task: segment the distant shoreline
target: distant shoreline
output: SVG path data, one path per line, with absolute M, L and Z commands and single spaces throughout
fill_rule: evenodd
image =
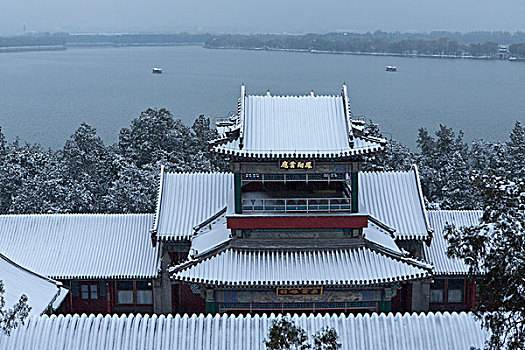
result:
M 55 51 L 66 50 L 66 46 L 64 45 L 43 45 L 41 46 L 18 46 L 4 47 L 0 47 L 0 53 L 26 52 L 39 51 Z
M 474 56 L 466 55 L 462 56 L 452 55 L 440 55 L 418 54 L 407 54 L 391 53 L 369 52 L 334 51 L 326 50 L 287 49 L 271 48 L 259 48 L 237 47 L 210 47 L 204 46 L 205 49 L 215 49 L 238 50 L 266 51 L 289 52 L 300 53 L 323 54 L 345 55 L 368 56 L 402 57 L 417 58 L 428 58 L 451 59 L 460 59 L 483 60 L 503 61 L 497 57 L 489 56 Z M 525 59 L 518 58 L 514 61 L 525 61 Z
M 484 60 L 503 61 L 493 56 L 448 55 L 411 54 L 372 52 L 333 51 L 327 50 L 286 49 L 262 47 L 258 48 L 243 47 L 219 46 L 215 47 L 207 46 L 203 43 L 128 43 L 122 44 L 101 42 L 99 43 L 68 43 L 64 45 L 29 46 L 7 47 L 0 47 L 0 53 L 30 52 L 39 51 L 61 51 L 70 48 L 74 49 L 109 48 L 146 47 L 162 47 L 185 46 L 198 46 L 204 49 L 227 50 L 273 51 L 276 52 L 285 52 L 319 54 L 347 55 L 364 56 L 404 57 L 415 58 L 454 59 Z M 516 58 L 515 61 L 525 61 L 525 58 Z

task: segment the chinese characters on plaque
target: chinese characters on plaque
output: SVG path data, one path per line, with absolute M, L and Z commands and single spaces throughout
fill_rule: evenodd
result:
M 277 288 L 277 292 L 276 292 L 278 296 L 288 296 L 307 295 L 318 295 L 318 296 L 322 295 L 323 291 L 322 287 L 309 287 L 305 288 Z
M 315 161 L 303 160 L 281 160 L 279 164 L 279 168 L 282 169 L 299 169 L 310 170 L 314 169 L 315 165 Z

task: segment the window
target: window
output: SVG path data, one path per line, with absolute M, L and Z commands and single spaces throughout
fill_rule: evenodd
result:
M 445 281 L 443 280 L 436 280 L 431 284 L 430 297 L 430 303 L 443 303 L 444 301 L 444 291 Z
M 136 293 L 137 298 L 136 299 L 136 303 L 142 305 L 149 305 L 153 304 L 153 298 L 152 283 L 147 281 L 137 281 L 136 284 Z
M 134 304 L 134 299 L 133 282 L 131 281 L 118 281 L 117 284 L 117 304 Z
M 462 280 L 448 280 L 447 301 L 449 303 L 463 303 L 464 301 L 464 281 Z
M 94 283 L 81 283 L 80 285 L 81 297 L 82 299 L 87 300 L 94 300 L 98 299 L 98 284 Z

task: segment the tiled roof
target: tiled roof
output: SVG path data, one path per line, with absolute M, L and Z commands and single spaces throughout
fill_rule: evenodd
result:
M 162 171 L 157 210 L 153 230 L 158 238 L 164 240 L 186 240 L 192 237 L 194 227 L 208 219 L 226 206 L 230 195 L 233 195 L 233 174 L 229 173 L 166 173 Z
M 28 298 L 27 303 L 31 308 L 30 315 L 40 315 L 51 308 L 57 308 L 68 293 L 68 289 L 64 288 L 62 283 L 58 282 L 37 274 L 24 268 L 10 260 L 5 256 L 0 253 L 0 280 L 4 285 L 5 292 L 3 296 L 5 301 L 5 307 L 10 308 L 19 301 L 22 294 L 25 294 Z
M 426 265 L 377 252 L 365 247 L 358 248 L 309 251 L 289 251 L 245 250 L 229 248 L 201 260 L 190 261 L 170 269 L 173 279 L 212 285 L 268 285 L 369 285 L 424 278 L 429 276 L 429 270 Z
M 431 227 L 433 227 L 435 231 L 430 247 L 425 246 L 425 255 L 428 261 L 434 265 L 436 275 L 455 275 L 468 274 L 469 268 L 461 259 L 447 257 L 448 242 L 444 236 L 444 229 L 447 224 L 453 225 L 457 228 L 479 225 L 482 214 L 482 210 L 444 210 L 442 211 L 428 211 L 429 218 Z
M 42 275 L 57 279 L 112 278 L 154 277 L 158 275 L 159 262 L 159 247 L 153 248 L 149 231 L 153 222 L 153 214 L 58 214 L 54 215 L 0 215 L 0 252 L 24 267 Z
M 410 171 L 404 172 L 396 171 L 374 172 L 359 172 L 359 191 L 358 195 L 359 203 L 359 212 L 369 214 L 391 228 L 395 229 L 395 238 L 399 240 L 410 239 L 427 239 L 431 237 L 431 229 L 429 225 L 427 217 L 417 171 L 415 165 Z
M 259 158 L 270 157 L 274 158 L 285 157 L 334 158 L 347 157 L 353 155 L 375 152 L 383 149 L 384 140 L 366 138 L 353 134 L 353 130 L 345 85 L 341 94 L 336 96 L 321 96 L 312 94 L 304 96 L 275 96 L 268 94 L 264 96 L 258 96 L 246 95 L 242 89 L 237 124 L 238 138 L 226 143 L 221 142 L 213 148 L 215 152 L 253 158 Z
M 205 315 L 150 316 L 130 315 L 117 316 L 87 315 L 46 316 L 31 318 L 26 325 L 14 331 L 11 336 L 0 336 L 0 348 L 4 350 L 62 350 L 71 349 L 126 350 L 130 349 L 143 350 L 149 349 L 166 350 L 209 350 L 224 349 L 265 350 L 264 342 L 275 315 L 235 316 L 223 314 Z M 325 327 L 332 327 L 337 333 L 343 350 L 354 349 L 395 349 L 412 350 L 429 349 L 452 350 L 467 350 L 473 348 L 482 348 L 489 335 L 487 330 L 483 328 L 472 313 L 446 313 L 406 314 L 311 315 L 291 316 L 291 320 L 304 329 L 310 337 Z

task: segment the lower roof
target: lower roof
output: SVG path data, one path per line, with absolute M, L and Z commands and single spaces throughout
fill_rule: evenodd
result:
M 27 305 L 31 307 L 30 315 L 40 315 L 49 309 L 53 308 L 57 308 L 68 293 L 68 289 L 64 288 L 61 283 L 35 273 L 22 267 L 9 259 L 0 253 L 0 280 L 3 284 L 5 292 L 3 296 L 6 308 L 12 308 L 20 299 L 21 295 L 26 295 L 27 299 Z
M 44 276 L 57 279 L 127 278 L 152 278 L 157 276 L 160 265 L 159 254 L 159 247 L 152 247 L 150 231 L 153 221 L 153 214 L 52 214 L 48 215 L 0 215 L 0 252 L 24 267 Z
M 416 165 L 409 171 L 359 172 L 359 181 L 358 188 L 359 212 L 369 214 L 384 224 L 394 229 L 396 240 L 429 240 L 432 236 L 432 230 L 429 224 L 427 216 L 418 173 Z
M 463 260 L 449 257 L 447 253 L 449 245 L 445 235 L 445 227 L 448 225 L 453 225 L 458 229 L 478 225 L 482 216 L 482 210 L 445 210 L 437 211 L 430 210 L 428 214 L 431 225 L 435 231 L 433 239 L 429 247 L 424 246 L 424 252 L 427 260 L 434 265 L 436 275 L 465 275 L 469 273 L 469 266 L 465 264 Z
M 372 250 L 366 247 L 355 248 L 309 251 L 246 250 L 238 248 L 228 248 L 203 259 L 190 261 L 170 269 L 173 279 L 183 281 L 220 286 L 292 286 L 301 285 L 352 286 L 364 286 L 419 279 L 429 277 L 431 268 L 424 264 L 400 257 L 396 257 Z
M 268 331 L 272 321 L 281 316 L 269 315 L 258 316 L 206 315 L 190 316 L 171 315 L 151 316 L 131 315 L 113 316 L 89 315 L 46 316 L 31 318 L 26 325 L 15 330 L 11 336 L 0 335 L 0 348 L 4 350 L 31 350 L 37 348 L 41 350 L 90 349 L 109 350 L 148 349 L 169 350 L 178 349 L 191 350 L 242 349 L 265 350 L 264 341 L 268 336 Z M 482 348 L 489 335 L 472 313 L 446 313 L 410 314 L 335 315 L 295 315 L 290 317 L 292 321 L 304 329 L 310 337 L 325 327 L 332 327 L 337 333 L 343 350 L 350 349 L 402 349 L 406 350 L 433 349 L 451 350 L 461 349 Z

